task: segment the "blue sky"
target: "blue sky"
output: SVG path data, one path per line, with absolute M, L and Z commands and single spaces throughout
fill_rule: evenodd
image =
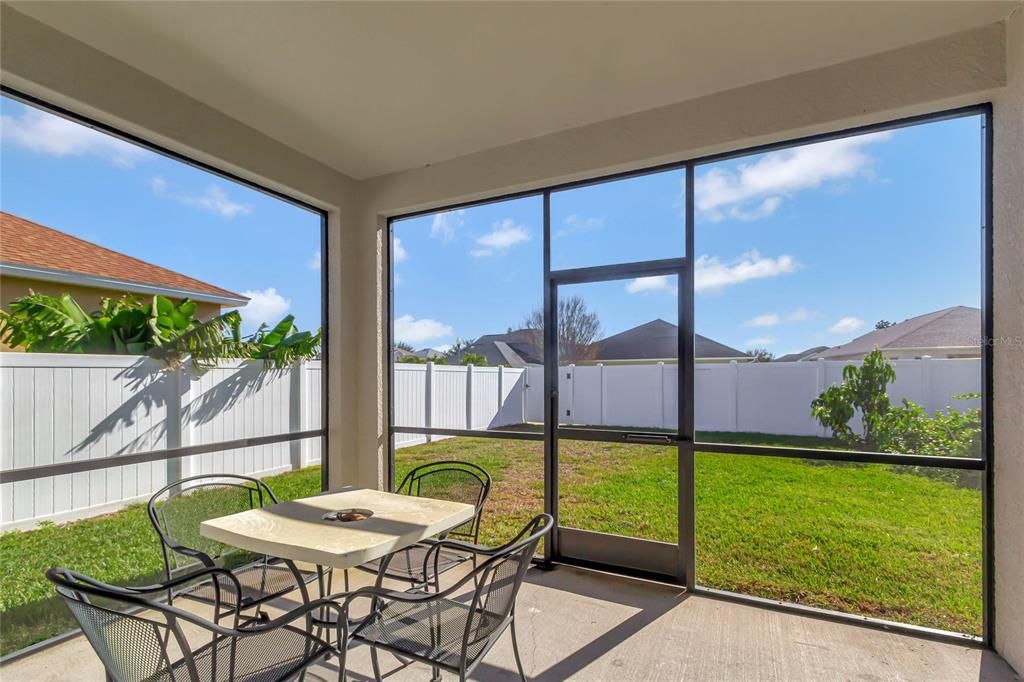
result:
M 269 196 L 4 97 L 0 99 L 3 132 L 0 141 L 0 204 L 3 210 L 250 297 L 253 301 L 242 312 L 247 331 L 263 322 L 273 323 L 290 312 L 302 329 L 320 326 L 320 216 Z
M 695 178 L 696 331 L 742 350 L 763 346 L 779 355 L 818 345 L 837 345 L 871 329 L 880 318 L 895 321 L 954 305 L 980 306 L 981 233 L 981 118 L 970 117 L 816 144 L 698 167 Z M 470 338 L 515 327 L 542 301 L 542 199 L 533 197 L 396 222 L 396 337 L 417 346 L 443 347 L 457 337 Z M 683 194 L 684 172 L 679 170 L 567 191 L 552 196 L 552 267 L 577 267 L 684 255 Z M 676 323 L 676 283 L 671 277 L 573 286 L 559 295 L 580 294 L 599 315 L 605 336 L 659 317 Z
M 753 156 L 698 168 L 695 179 L 696 331 L 737 348 L 765 347 L 777 354 L 842 343 L 872 328 L 878 319 L 896 321 L 952 305 L 980 305 L 981 118 L 968 117 Z M 254 298 L 243 312 L 249 329 L 292 312 L 303 329 L 320 323 L 319 217 L 282 201 L 2 97 L 3 133 L 0 145 L 0 205 L 7 211 Z M 530 197 L 396 222 L 395 336 L 417 347 L 443 347 L 455 340 L 516 328 L 542 302 L 542 198 Z M 684 255 L 683 171 L 677 170 L 556 193 L 552 198 L 552 260 L 556 269 Z M 573 286 L 561 295 L 579 294 L 599 313 L 604 336 L 659 317 L 676 323 L 676 284 L 670 277 Z

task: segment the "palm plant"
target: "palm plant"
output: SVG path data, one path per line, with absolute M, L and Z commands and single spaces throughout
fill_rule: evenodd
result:
M 188 299 L 176 303 L 158 294 L 148 304 L 128 295 L 117 298 L 103 298 L 99 310 L 88 313 L 69 295 L 52 296 L 33 292 L 12 302 L 8 311 L 0 311 L 0 342 L 32 352 L 144 354 L 161 359 L 169 365 L 177 365 L 189 357 L 198 368 L 208 368 L 221 359 L 263 359 L 268 367 L 282 368 L 294 362 L 319 357 L 322 332 L 298 331 L 290 314 L 271 328 L 264 324 L 253 334 L 243 339 L 241 333 L 242 316 L 236 311 L 229 311 L 206 321 L 195 319 L 196 304 Z

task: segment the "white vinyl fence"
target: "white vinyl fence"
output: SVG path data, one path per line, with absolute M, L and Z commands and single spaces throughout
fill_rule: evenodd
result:
M 124 454 L 320 428 L 321 421 L 321 363 L 309 362 L 282 370 L 265 370 L 260 362 L 231 361 L 201 373 L 187 367 L 169 370 L 157 361 L 125 356 L 2 353 L 0 357 L 0 469 L 6 470 L 86 459 L 113 459 Z M 237 473 L 261 476 L 320 462 L 321 439 L 304 440 L 209 453 L 168 461 L 137 464 L 0 485 L 0 529 L 32 526 L 40 520 L 60 521 L 99 514 L 147 497 L 175 478 L 204 473 Z M 394 388 L 395 426 L 482 430 L 543 421 L 543 369 L 433 365 L 396 363 Z M 844 362 L 814 361 L 797 363 L 701 364 L 695 370 L 695 418 L 697 431 L 733 431 L 796 435 L 827 435 L 810 417 L 810 401 L 829 385 L 840 381 Z M 562 424 L 676 428 L 677 365 L 566 366 L 559 371 L 560 419 Z M 978 401 L 953 401 L 952 394 L 981 391 L 981 360 L 893 360 L 897 376 L 889 395 L 896 402 L 905 397 L 932 411 L 954 404 L 962 410 Z M 442 437 L 402 434 L 395 436 L 399 448 Z
M 783 435 L 825 436 L 829 434 L 811 418 L 810 402 L 830 385 L 841 382 L 845 361 L 814 361 L 788 363 L 700 364 L 695 367 L 695 425 L 697 431 L 753 432 Z M 483 429 L 532 422 L 543 423 L 544 392 L 543 367 L 533 365 L 525 369 L 455 367 L 427 364 L 396 364 L 395 369 L 395 425 L 402 426 Z M 676 429 L 678 365 L 660 364 L 564 366 L 559 369 L 559 418 L 561 424 Z M 897 404 L 906 397 L 931 413 L 951 405 L 961 410 L 979 405 L 977 400 L 953 400 L 953 394 L 981 391 L 981 368 L 979 359 L 924 359 L 892 360 L 897 379 L 890 385 L 889 396 Z M 403 434 L 395 437 L 399 446 L 426 442 L 424 436 Z
M 321 362 L 311 362 L 281 370 L 265 370 L 261 361 L 226 361 L 202 373 L 187 366 L 171 370 L 156 360 L 127 356 L 4 353 L 0 355 L 0 468 L 6 470 L 81 460 L 104 459 L 132 453 L 320 428 Z M 320 439 L 307 439 L 180 458 L 42 478 L 32 481 L 0 484 L 0 528 L 29 526 L 43 519 L 57 521 L 103 513 L 148 496 L 175 478 L 204 473 L 241 473 L 260 476 L 319 463 Z
M 527 392 L 531 390 L 538 394 L 544 389 L 542 380 L 534 387 L 527 388 L 527 369 L 498 367 L 452 366 L 430 363 L 422 364 L 395 364 L 394 407 L 394 422 L 397 426 L 484 430 L 527 422 Z M 395 438 L 396 447 L 409 446 L 443 438 L 439 436 L 426 437 L 418 434 L 397 434 Z

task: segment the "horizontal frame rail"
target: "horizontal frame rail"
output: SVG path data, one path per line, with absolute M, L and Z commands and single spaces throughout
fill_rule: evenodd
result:
M 220 442 L 122 455 L 100 459 L 76 461 L 10 470 L 0 472 L 0 483 L 10 483 L 26 481 L 58 475 L 85 472 L 135 464 L 159 461 L 212 452 L 258 446 L 326 436 L 326 429 L 314 429 L 281 434 L 259 436 Z
M 890 632 L 941 642 L 951 643 L 980 648 L 987 648 L 983 639 L 974 635 L 943 630 L 826 609 L 786 601 L 770 599 L 697 585 L 691 592 L 696 595 L 788 613 L 849 625 Z
M 688 262 L 686 258 L 672 258 L 667 259 L 585 267 L 559 270 L 552 270 L 550 276 L 553 283 L 557 285 L 590 283 L 619 280 L 645 276 L 674 275 L 681 275 L 686 269 Z
M 480 430 L 454 429 L 428 427 L 405 427 L 395 426 L 390 429 L 392 434 L 436 435 L 447 436 L 478 437 L 501 439 L 544 441 L 544 432 Z
M 842 450 L 826 450 L 786 447 L 697 442 L 694 446 L 695 451 L 716 454 L 749 455 L 864 463 L 872 463 L 968 470 L 986 470 L 986 460 L 976 458 L 946 457 Z

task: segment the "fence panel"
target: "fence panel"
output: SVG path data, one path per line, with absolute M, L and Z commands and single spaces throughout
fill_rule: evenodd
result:
M 121 356 L 4 353 L 0 359 L 0 403 L 2 466 L 7 469 L 57 464 L 84 459 L 103 459 L 167 447 L 168 404 L 175 400 L 173 379 L 158 361 Z M 98 512 L 150 494 L 166 482 L 166 465 L 159 461 L 84 473 L 68 474 L 1 486 L 0 522 L 5 526 L 47 518 L 58 518 L 90 508 Z
M 107 459 L 130 453 L 316 428 L 321 425 L 322 367 L 318 361 L 282 370 L 265 370 L 261 362 L 224 362 L 209 371 L 171 370 L 153 359 L 120 356 L 3 353 L 0 357 L 0 467 L 6 470 L 86 459 Z M 224 472 L 263 475 L 321 461 L 319 438 L 193 456 L 180 462 L 154 462 L 0 485 L 0 527 L 28 526 L 42 519 L 61 520 L 100 513 L 148 496 L 175 475 Z M 842 381 L 843 361 L 812 361 L 799 363 L 703 364 L 695 366 L 695 418 L 697 431 L 733 431 L 796 435 L 827 435 L 810 417 L 810 401 L 829 385 Z M 395 425 L 486 429 L 544 420 L 543 367 L 510 368 L 401 364 L 394 366 Z M 678 366 L 667 364 L 560 367 L 560 419 L 569 423 L 632 428 L 676 428 Z M 907 397 L 932 412 L 951 405 L 961 410 L 978 405 L 979 400 L 954 401 L 953 394 L 981 391 L 981 368 L 979 359 L 927 359 L 893 361 L 897 376 L 889 391 L 894 404 Z M 395 436 L 398 448 L 427 441 L 427 436 L 402 434 Z

